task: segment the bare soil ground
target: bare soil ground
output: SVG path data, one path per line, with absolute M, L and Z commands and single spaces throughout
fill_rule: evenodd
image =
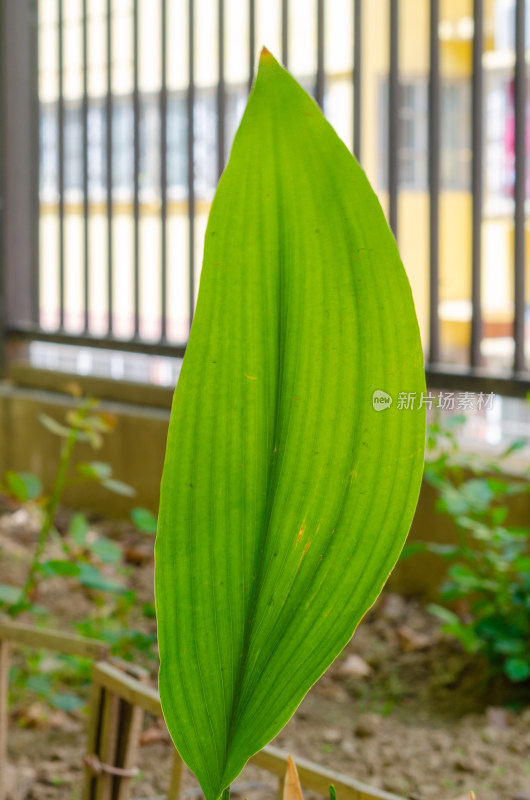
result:
M 274 742 L 295 756 L 301 756 L 410 800 L 463 800 L 472 789 L 478 800 L 530 800 L 530 686 L 514 689 L 503 682 L 487 682 L 484 664 L 462 652 L 458 644 L 441 634 L 437 621 L 415 600 L 384 592 L 340 657 L 305 698 L 294 717 Z M 12 788 L 10 800 L 75 800 L 80 797 L 86 717 L 81 709 L 71 714 L 51 710 L 29 691 L 15 692 L 9 736 Z M 162 724 L 147 717 L 138 760 L 140 772 L 134 783 L 133 798 L 161 800 L 168 786 L 173 748 Z M 35 525 L 28 513 L 20 510 L 0 515 L 0 583 L 20 584 L 27 568 L 28 553 L 35 543 Z M 152 601 L 152 540 L 133 531 L 128 523 L 100 521 L 93 525 L 120 544 L 129 563 L 127 581 L 138 592 L 138 604 Z M 35 600 L 51 610 L 50 624 L 65 629 L 94 610 L 90 597 L 63 578 L 44 582 Z M 277 790 L 277 781 L 263 772 L 248 766 L 233 788 L 233 793 L 254 800 L 272 800 Z M 190 773 L 185 773 L 183 786 L 186 797 L 200 797 L 200 791 Z M 136 624 L 146 630 L 154 629 L 154 621 L 139 617 Z

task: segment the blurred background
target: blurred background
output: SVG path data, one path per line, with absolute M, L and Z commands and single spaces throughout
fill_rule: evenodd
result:
M 527 205 L 530 138 L 526 58 L 530 11 L 521 0 L 145 0 L 2 0 L 1 253 L 3 303 L 0 330 L 4 368 L 17 361 L 40 368 L 168 386 L 175 385 L 191 323 L 199 281 L 204 233 L 210 204 L 248 97 L 259 50 L 266 45 L 314 98 L 367 173 L 380 198 L 398 242 L 414 294 L 431 387 L 524 398 L 528 390 L 529 291 Z M 479 414 L 478 435 L 493 442 L 503 436 L 501 422 L 522 433 L 530 426 L 526 406 L 505 400 Z
M 480 800 L 529 800 L 530 578 L 530 281 L 529 252 L 530 88 L 530 0 L 0 0 L 0 799 L 5 760 L 9 696 L 9 752 L 14 800 L 72 800 L 77 796 L 85 741 L 90 662 L 79 656 L 90 643 L 68 648 L 54 630 L 98 640 L 91 647 L 147 667 L 153 687 L 158 661 L 153 587 L 153 539 L 171 403 L 194 314 L 208 213 L 253 81 L 260 49 L 265 45 L 313 97 L 368 174 L 397 240 L 414 295 L 425 356 L 428 394 L 415 400 L 429 409 L 424 480 L 408 543 L 383 595 L 333 669 L 319 682 L 275 744 L 367 782 L 375 789 L 364 797 L 467 800 L 472 787 Z M 135 798 L 178 796 L 181 769 L 164 727 L 151 716 L 141 736 Z M 90 730 L 124 763 L 123 749 L 112 744 L 114 689 L 92 708 Z M 238 794 L 265 799 L 278 796 L 276 778 L 263 789 L 263 779 L 252 772 Z M 32 652 L 47 631 L 64 658 Z M 3 621 L 7 614 L 41 626 L 15 633 Z M 90 797 L 110 797 L 86 771 Z M 8 642 L 32 645 L 9 660 Z M 201 796 L 187 775 L 183 797 Z

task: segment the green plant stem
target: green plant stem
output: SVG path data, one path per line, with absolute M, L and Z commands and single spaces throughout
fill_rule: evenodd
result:
M 229 800 L 230 798 L 230 784 L 223 792 L 221 796 L 221 800 Z
M 36 547 L 26 580 L 21 593 L 20 599 L 9 609 L 10 615 L 15 616 L 27 607 L 30 595 L 36 585 L 36 577 L 40 564 L 40 560 L 44 551 L 54 520 L 56 511 L 64 490 L 68 471 L 77 439 L 81 428 L 81 424 L 91 407 L 91 404 L 87 403 L 80 407 L 78 414 L 78 423 L 72 426 L 62 446 L 60 461 L 56 475 L 52 492 L 46 503 L 44 517 L 38 538 Z

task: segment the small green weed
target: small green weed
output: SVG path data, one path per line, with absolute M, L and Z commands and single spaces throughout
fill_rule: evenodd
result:
M 71 392 L 79 398 L 78 408 L 68 412 L 63 423 L 43 414 L 39 416 L 41 424 L 62 440 L 59 462 L 51 493 L 44 493 L 40 478 L 28 472 L 7 471 L 0 485 L 0 492 L 10 506 L 30 506 L 39 514 L 40 526 L 36 545 L 22 586 L 0 584 L 0 610 L 14 618 L 24 612 L 31 617 L 46 617 L 48 610 L 36 602 L 37 588 L 46 580 L 59 577 L 68 582 L 68 591 L 77 586 L 91 601 L 90 613 L 74 625 L 76 633 L 108 643 L 112 654 L 128 660 L 139 657 L 144 661 L 157 658 L 156 635 L 138 630 L 134 621 L 139 615 L 151 620 L 155 616 L 154 603 L 145 603 L 138 609 L 137 594 L 127 587 L 128 571 L 121 547 L 113 540 L 92 530 L 85 515 L 78 512 L 70 517 L 67 529 L 59 532 L 55 522 L 58 507 L 67 487 L 84 482 L 92 482 L 118 494 L 131 497 L 136 493 L 133 488 L 113 476 L 110 465 L 102 461 L 74 462 L 74 452 L 77 442 L 86 442 L 97 450 L 114 427 L 114 417 L 98 409 L 97 400 L 81 398 L 79 388 L 74 386 Z M 83 704 L 83 690 L 89 679 L 89 664 L 85 659 L 68 656 L 45 657 L 42 653 L 28 650 L 22 663 L 17 661 L 11 672 L 11 696 L 15 699 L 24 691 L 60 710 L 73 711 Z M 132 522 L 139 532 L 150 536 L 156 532 L 157 519 L 148 509 L 136 508 L 131 513 Z M 55 545 L 53 557 L 45 557 L 50 544 Z
M 465 417 L 454 416 L 443 421 L 436 417 L 428 428 L 427 447 L 431 454 L 425 465 L 425 478 L 438 492 L 437 511 L 452 518 L 459 540 L 454 544 L 412 543 L 404 555 L 424 550 L 437 554 L 449 562 L 448 578 L 441 588 L 440 595 L 444 605 L 431 604 L 428 609 L 443 621 L 443 631 L 458 639 L 468 652 L 484 654 L 494 673 L 502 672 L 514 683 L 530 679 L 530 527 L 510 524 L 508 520 L 508 498 L 529 492 L 528 471 L 522 480 L 507 475 L 504 466 L 507 458 L 526 444 L 526 440 L 517 440 L 504 451 L 495 462 L 462 453 L 457 440 L 458 429 L 465 423 Z M 459 614 L 448 607 L 458 603 Z

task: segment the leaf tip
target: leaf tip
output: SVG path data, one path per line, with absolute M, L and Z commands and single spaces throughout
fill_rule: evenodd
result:
M 283 800 L 303 800 L 302 790 L 296 766 L 291 756 L 288 753 L 287 758 L 287 767 L 284 786 L 283 796 Z
M 263 45 L 260 55 L 259 64 L 259 69 L 268 68 L 274 67 L 279 68 L 280 64 L 270 51 Z

